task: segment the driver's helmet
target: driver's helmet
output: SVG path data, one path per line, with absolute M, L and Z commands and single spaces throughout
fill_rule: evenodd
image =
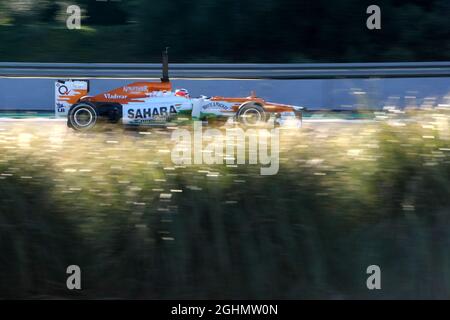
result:
M 179 89 L 175 90 L 175 95 L 178 96 L 189 98 L 189 94 L 188 90 L 184 89 Z

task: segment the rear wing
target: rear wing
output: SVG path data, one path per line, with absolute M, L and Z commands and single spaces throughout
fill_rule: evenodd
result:
M 66 117 L 69 110 L 71 106 L 77 102 L 82 97 L 87 95 L 89 91 L 89 80 L 57 80 L 55 83 L 55 117 Z

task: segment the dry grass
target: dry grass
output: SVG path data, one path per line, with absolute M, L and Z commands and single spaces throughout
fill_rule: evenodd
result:
M 430 110 L 418 114 L 390 115 L 382 121 L 360 125 L 325 125 L 303 130 L 299 133 L 283 132 L 281 138 L 280 169 L 276 176 L 259 176 L 259 166 L 227 167 L 223 165 L 174 166 L 170 160 L 170 131 L 162 130 L 76 134 L 57 125 L 34 127 L 14 125 L 0 128 L 0 297 L 179 298 L 448 298 L 450 294 L 449 218 L 450 214 L 449 115 L 446 110 Z M 83 270 L 83 290 L 76 295 L 65 290 L 65 267 L 77 263 Z M 373 263 L 382 268 L 382 291 L 377 293 L 366 289 L 366 267 Z

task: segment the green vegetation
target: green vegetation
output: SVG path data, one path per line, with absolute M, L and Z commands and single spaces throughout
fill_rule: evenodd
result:
M 20 1 L 0 0 L 0 61 L 61 62 L 159 62 L 161 49 L 170 45 L 171 61 L 176 62 L 353 62 L 450 60 L 449 20 L 450 4 L 447 0 L 381 0 L 376 2 L 381 8 L 382 30 L 367 30 L 366 25 L 366 8 L 374 2 L 366 0 L 348 0 L 344 2 L 328 0 L 268 0 L 260 1 L 198 0 L 194 1 L 178 0 L 130 0 L 118 2 L 101 2 L 92 0 L 56 1 L 40 0 Z M 79 31 L 66 29 L 67 6 L 77 3 L 82 10 L 82 27 Z
M 280 172 L 274 176 L 259 176 L 259 166 L 174 166 L 170 160 L 170 132 L 163 130 L 77 134 L 52 124 L 33 129 L 18 125 L 0 126 L 0 297 L 39 298 L 70 297 L 103 298 L 448 298 L 450 294 L 449 216 L 450 212 L 450 114 L 444 109 L 409 115 L 408 122 L 399 121 L 393 116 L 379 122 L 360 125 L 329 125 L 303 129 L 300 133 L 284 132 L 281 136 Z M 73 263 L 82 268 L 82 291 L 74 294 L 65 288 L 65 268 Z M 380 265 L 382 272 L 382 291 L 366 290 L 366 267 L 373 264 Z

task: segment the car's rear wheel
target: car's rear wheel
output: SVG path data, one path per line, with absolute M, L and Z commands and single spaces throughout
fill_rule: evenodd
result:
M 81 103 L 76 105 L 75 105 L 70 109 L 68 117 L 69 126 L 76 130 L 81 131 L 88 130 L 92 128 L 96 125 L 98 118 L 98 113 L 96 109 L 93 105 L 85 103 Z
M 237 114 L 237 118 L 239 122 L 243 125 L 247 127 L 254 127 L 259 126 L 267 122 L 267 115 L 263 107 L 257 104 L 249 104 L 241 107 Z

